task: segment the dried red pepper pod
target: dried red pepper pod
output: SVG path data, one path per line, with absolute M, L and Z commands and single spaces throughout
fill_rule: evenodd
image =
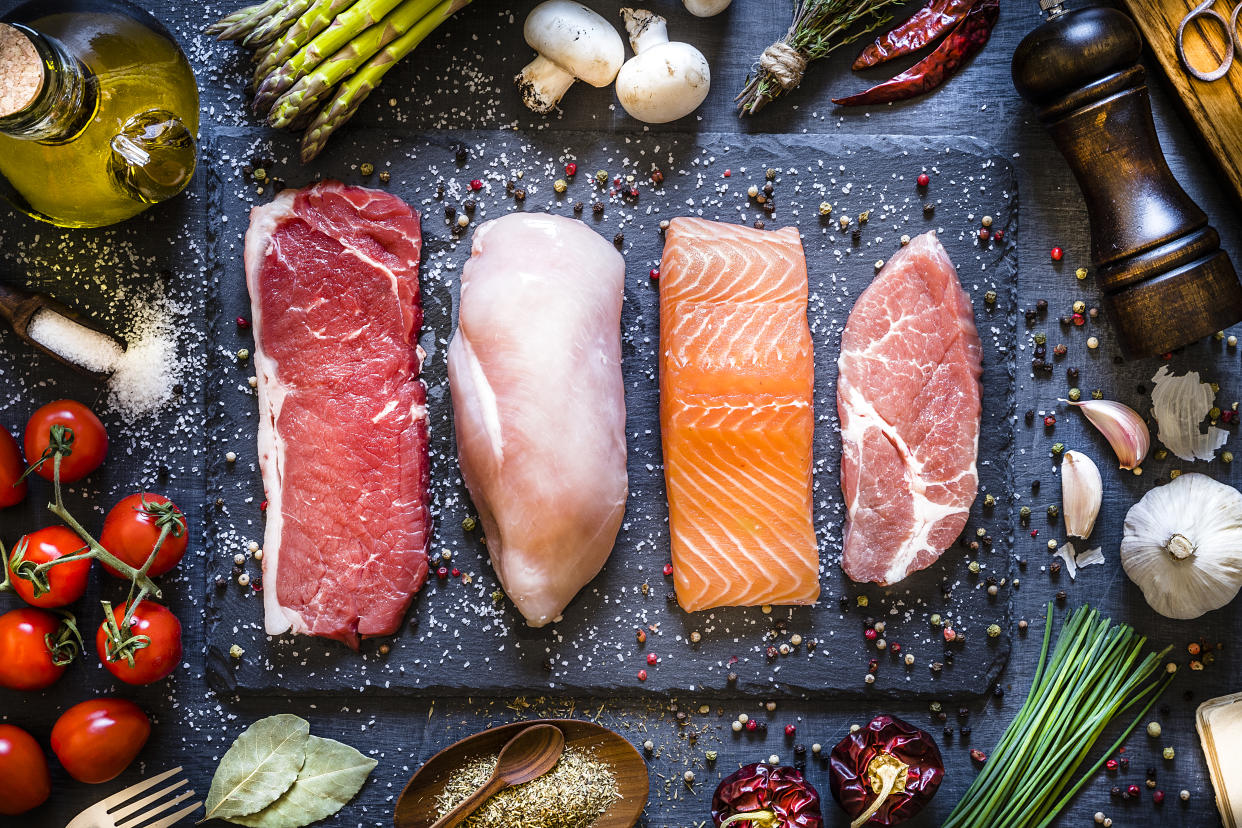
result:
M 850 734 L 834 747 L 831 753 L 831 791 L 839 805 L 853 818 L 850 828 L 859 828 L 864 825 L 890 826 L 903 822 L 920 812 L 936 793 L 944 775 L 943 761 L 936 743 L 927 733 L 892 716 L 879 715 L 864 727 Z
M 999 0 L 975 0 L 968 13 L 938 47 L 929 55 L 906 72 L 856 95 L 832 100 L 836 105 L 845 106 L 876 104 L 903 100 L 923 94 L 941 85 L 972 57 L 986 45 L 999 16 Z
M 720 828 L 731 825 L 735 828 L 822 828 L 823 820 L 819 794 L 805 779 L 799 770 L 786 766 L 774 767 L 763 762 L 743 767 L 722 781 L 713 795 L 711 813 L 714 824 Z
M 851 67 L 855 70 L 869 68 L 899 57 L 912 54 L 935 41 L 952 28 L 965 16 L 975 0 L 928 0 L 927 4 L 905 21 L 879 37 L 862 51 Z

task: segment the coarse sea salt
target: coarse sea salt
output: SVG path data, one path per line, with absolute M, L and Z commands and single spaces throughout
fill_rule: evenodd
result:
M 44 308 L 36 312 L 31 319 L 28 328 L 28 335 L 36 342 L 65 359 L 88 370 L 109 374 L 123 357 L 124 351 L 116 340 L 104 334 L 86 327 L 56 311 Z
M 165 302 L 156 304 L 134 303 L 130 313 L 130 326 L 126 337 L 129 346 L 124 349 L 111 337 L 86 327 L 63 315 L 47 309 L 40 310 L 32 318 L 27 332 L 32 339 L 67 360 L 88 370 L 109 374 L 109 405 L 123 416 L 134 417 L 153 412 L 170 398 L 183 370 L 178 354 L 175 317 L 176 310 Z

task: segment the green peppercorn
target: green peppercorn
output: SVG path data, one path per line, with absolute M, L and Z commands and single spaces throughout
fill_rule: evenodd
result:
M 773 168 L 768 168 L 765 174 L 765 178 L 770 181 L 774 180 L 777 175 L 777 171 Z
M 245 361 L 249 359 L 250 355 L 249 349 L 243 348 L 237 351 L 237 359 L 240 361 Z
M 1225 451 L 1219 456 L 1222 462 L 1227 464 L 1233 462 L 1234 457 L 1231 451 Z
M 1045 333 L 1040 332 L 1034 334 L 1034 342 L 1038 345 L 1042 345 L 1046 344 L 1047 339 Z
M 1020 518 L 1024 519 L 1024 520 L 1029 518 L 1031 514 L 1031 509 L 1027 506 L 1022 506 L 1019 511 Z
M 1208 413 L 1209 419 L 1214 420 L 1218 420 L 1221 415 L 1221 408 L 1215 406 L 1210 409 Z
M 995 506 L 995 497 L 991 494 L 987 494 L 984 498 L 983 504 L 985 508 L 991 508 Z
M 1166 459 L 1168 455 L 1168 451 L 1162 448 L 1158 448 L 1153 455 L 1155 460 L 1162 460 Z
M 994 290 L 990 290 L 985 293 L 984 299 L 986 304 L 990 305 L 994 305 L 997 300 L 997 295 Z
M 607 171 L 600 169 L 595 175 L 596 181 L 601 185 L 606 184 L 608 180 L 608 175 Z
M 374 165 L 368 162 L 360 165 L 360 171 L 363 176 L 371 176 L 374 172 Z
M 976 561 L 971 561 L 968 566 L 969 571 L 973 574 L 977 574 L 980 572 L 981 568 L 980 564 Z
M 709 750 L 705 752 L 705 757 L 706 761 L 711 762 L 715 762 L 718 757 L 717 751 L 713 750 Z
M 474 530 L 477 526 L 477 520 L 472 516 L 468 516 L 462 520 L 461 524 L 464 531 L 469 532 Z
M 1056 504 L 1052 504 L 1047 507 L 1047 514 L 1050 519 L 1056 519 L 1059 514 L 1059 508 Z
M 859 595 L 856 599 L 857 606 L 864 608 L 868 606 L 869 600 L 866 595 Z
M 1080 400 L 1081 396 L 1081 392 L 1079 388 L 1075 387 L 1068 390 L 1068 399 L 1072 402 L 1076 402 Z
M 1058 442 L 1053 444 L 1051 448 L 1051 452 L 1053 456 L 1060 456 L 1065 450 L 1063 443 Z
M 1092 398 L 1096 400 L 1103 399 L 1103 394 L 1102 390 L 1098 389 L 1094 389 L 1092 392 Z
M 566 191 L 568 186 L 566 181 L 563 179 L 557 179 L 552 186 L 557 194 L 562 194 Z
M 1001 632 L 1001 628 L 998 624 L 994 623 L 989 625 L 986 632 L 989 638 L 996 638 L 1000 636 Z
M 928 619 L 933 627 L 938 627 L 944 623 L 944 619 L 940 617 L 940 613 L 935 612 L 932 613 L 932 617 Z

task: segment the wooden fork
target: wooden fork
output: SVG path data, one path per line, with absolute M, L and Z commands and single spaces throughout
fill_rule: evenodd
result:
M 131 802 L 137 796 L 179 774 L 183 769 L 178 767 L 126 788 L 81 812 L 65 828 L 137 828 L 141 823 L 141 828 L 170 828 L 203 805 L 198 801 L 156 822 L 146 822 L 195 796 L 193 789 L 174 794 L 180 788 L 188 784 L 186 779 L 181 779 L 162 789 Z

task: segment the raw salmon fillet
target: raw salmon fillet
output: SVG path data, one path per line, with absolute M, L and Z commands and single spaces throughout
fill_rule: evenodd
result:
M 769 232 L 693 218 L 674 218 L 669 224 L 660 272 L 661 422 L 675 587 L 680 605 L 689 612 L 722 606 L 814 603 L 819 595 L 819 553 L 812 520 L 813 352 L 807 319 L 808 274 L 799 235 L 794 227 Z
M 837 394 L 842 438 L 841 484 L 847 511 L 842 566 L 853 581 L 892 584 L 935 562 L 963 531 L 978 487 L 976 463 L 980 428 L 982 355 L 969 298 L 958 281 L 956 269 L 933 232 L 917 237 L 895 254 L 856 301 L 842 336 Z

